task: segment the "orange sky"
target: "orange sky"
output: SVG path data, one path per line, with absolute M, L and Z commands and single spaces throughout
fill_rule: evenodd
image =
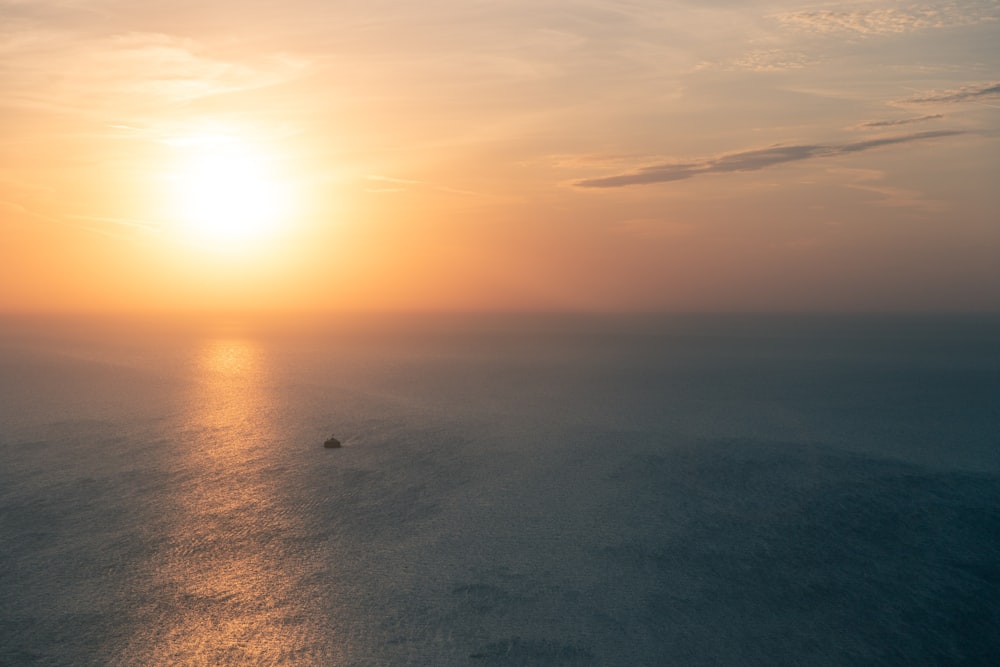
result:
M 0 310 L 216 309 L 993 310 L 1000 308 L 1000 132 L 1000 4 L 995 0 L 947 3 L 609 0 L 330 3 L 313 0 L 222 2 L 0 0 Z

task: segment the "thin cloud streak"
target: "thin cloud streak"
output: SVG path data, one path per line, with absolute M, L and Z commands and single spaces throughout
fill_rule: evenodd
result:
M 944 114 L 930 114 L 928 115 L 899 119 L 888 120 L 868 121 L 856 125 L 854 129 L 863 129 L 889 127 L 919 123 L 943 118 Z
M 132 238 L 137 233 L 144 233 L 158 234 L 162 229 L 162 222 L 102 216 L 80 215 L 71 214 L 55 217 L 39 213 L 18 202 L 7 200 L 0 200 L 0 210 L 8 210 L 13 218 L 21 217 L 41 221 L 45 223 L 70 227 L 83 230 L 118 239 Z M 101 228 L 95 227 L 90 223 L 103 223 L 114 228 Z M 125 234 L 128 230 L 134 234 Z
M 914 104 L 942 102 L 946 103 L 961 102 L 1000 95 L 1000 82 L 992 82 L 987 84 L 973 85 L 947 91 L 908 98 L 902 102 Z
M 148 231 L 159 231 L 162 227 L 162 223 L 158 222 L 102 216 L 74 215 L 67 216 L 77 220 L 93 222 L 103 222 L 130 228 Z
M 418 180 L 400 178 L 381 175 L 368 175 L 366 180 L 388 183 L 390 187 L 372 188 L 365 188 L 366 191 L 376 193 L 381 192 L 385 193 L 402 192 L 408 191 L 411 187 L 416 188 L 425 188 L 436 191 L 454 194 L 477 197 L 491 197 L 492 195 L 485 193 L 455 188 Z M 393 185 L 396 185 L 400 187 L 391 187 Z
M 611 188 L 668 182 L 683 180 L 706 174 L 757 171 L 780 164 L 802 161 L 814 158 L 856 153 L 880 147 L 964 134 L 966 132 L 941 130 L 891 136 L 836 145 L 795 145 L 779 146 L 735 152 L 712 158 L 704 158 L 691 162 L 653 165 L 632 172 L 577 181 L 575 186 L 585 188 Z

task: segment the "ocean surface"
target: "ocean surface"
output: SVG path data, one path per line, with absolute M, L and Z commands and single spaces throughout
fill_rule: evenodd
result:
M 540 316 L 448 316 L 438 315 L 274 320 L 227 318 L 182 321 L 8 316 L 0 319 L 0 666 L 337 665 L 652 665 L 1000 665 L 1000 316 Z M 341 450 L 322 447 L 332 433 L 344 442 Z

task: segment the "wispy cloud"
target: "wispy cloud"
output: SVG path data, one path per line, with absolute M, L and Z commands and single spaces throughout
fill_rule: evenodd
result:
M 854 129 L 868 129 L 889 127 L 919 123 L 944 118 L 943 114 L 929 114 L 927 115 L 898 119 L 878 120 L 866 121 L 854 126 Z
M 3 218 L 20 218 L 37 220 L 48 223 L 63 224 L 63 221 L 50 216 L 39 213 L 16 201 L 4 200 L 0 200 L 0 209 L 7 210 L 7 215 Z
M 811 32 L 823 33 L 850 32 L 865 35 L 874 35 L 900 33 L 938 25 L 938 19 L 932 15 L 926 16 L 895 9 L 877 9 L 873 10 L 838 11 L 827 10 L 794 12 L 779 15 L 778 20 L 783 24 Z
M 950 103 L 967 101 L 990 97 L 1000 96 L 1000 82 L 991 82 L 987 83 L 970 85 L 940 92 L 932 92 L 911 97 L 900 102 L 914 104 L 929 103 Z
M 721 66 L 725 69 L 744 70 L 759 72 L 774 72 L 801 69 L 816 63 L 804 53 L 779 49 L 758 49 L 746 53 Z
M 493 197 L 485 193 L 439 185 L 424 181 L 377 175 L 367 175 L 367 180 L 386 184 L 386 186 L 365 188 L 366 192 L 379 193 L 385 193 L 404 192 L 413 189 L 423 189 L 452 194 L 476 197 Z
M 154 221 L 141 220 L 124 218 L 101 216 L 77 215 L 71 215 L 67 217 L 77 220 L 92 222 L 105 223 L 139 231 L 156 232 L 160 231 L 162 227 L 162 223 Z
M 3 216 L 4 221 L 21 219 L 31 221 L 39 221 L 52 225 L 66 226 L 111 238 L 120 239 L 130 238 L 129 234 L 122 233 L 121 228 L 115 225 L 108 227 L 99 227 L 89 224 L 93 222 L 99 222 L 103 219 L 86 216 L 72 216 L 54 217 L 36 212 L 21 204 L 13 201 L 0 200 L 0 211 L 6 211 L 7 215 Z
M 609 176 L 585 179 L 575 182 L 576 186 L 584 188 L 610 188 L 677 181 L 708 174 L 756 171 L 780 164 L 801 161 L 815 158 L 857 153 L 881 147 L 963 134 L 963 132 L 942 130 L 874 138 L 869 140 L 839 144 L 817 144 L 781 145 L 729 153 L 714 157 L 701 158 L 687 162 L 655 164 L 633 171 Z
M 882 182 L 885 178 L 885 173 L 878 170 L 845 168 L 828 170 L 846 180 L 845 187 L 855 190 L 865 192 L 876 196 L 875 203 L 881 206 L 893 208 L 907 208 L 931 212 L 940 212 L 947 208 L 946 202 L 927 198 L 920 191 L 892 186 Z
M 778 21 L 786 26 L 814 33 L 828 34 L 849 33 L 865 36 L 901 34 L 927 29 L 963 26 L 986 20 L 994 20 L 999 12 L 996 2 L 950 2 L 909 6 L 900 8 L 871 8 L 842 11 L 832 10 L 813 10 L 788 12 L 777 15 Z
M 56 225 L 78 229 L 115 239 L 126 240 L 134 239 L 151 234 L 158 234 L 162 229 L 162 222 L 102 216 L 80 215 L 70 214 L 55 216 L 40 213 L 18 202 L 7 200 L 0 200 L 0 211 L 6 211 L 7 215 L 2 217 L 14 220 L 38 221 L 52 225 Z
M 123 103 L 182 103 L 209 96 L 271 86 L 297 76 L 308 63 L 280 53 L 254 55 L 237 60 L 219 55 L 196 40 L 158 33 L 131 32 L 101 37 L 56 33 L 36 29 L 20 35 L 0 35 L 0 50 L 9 67 L 0 69 L 0 80 L 6 89 L 6 102 L 32 108 L 78 109 L 105 106 L 120 108 Z
M 33 215 L 22 205 L 13 201 L 0 200 L 0 209 L 4 209 L 14 214 L 25 215 Z
M 419 185 L 423 183 L 417 180 L 392 177 L 381 175 L 367 175 L 368 180 L 385 182 L 390 183 L 404 185 Z

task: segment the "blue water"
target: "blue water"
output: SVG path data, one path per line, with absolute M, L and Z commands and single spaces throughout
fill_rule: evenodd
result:
M 317 321 L 234 318 L 184 322 L 15 317 L 0 319 L 0 665 L 1000 665 L 1000 316 L 544 316 L 358 317 Z M 321 447 L 331 433 L 343 440 L 342 450 Z

